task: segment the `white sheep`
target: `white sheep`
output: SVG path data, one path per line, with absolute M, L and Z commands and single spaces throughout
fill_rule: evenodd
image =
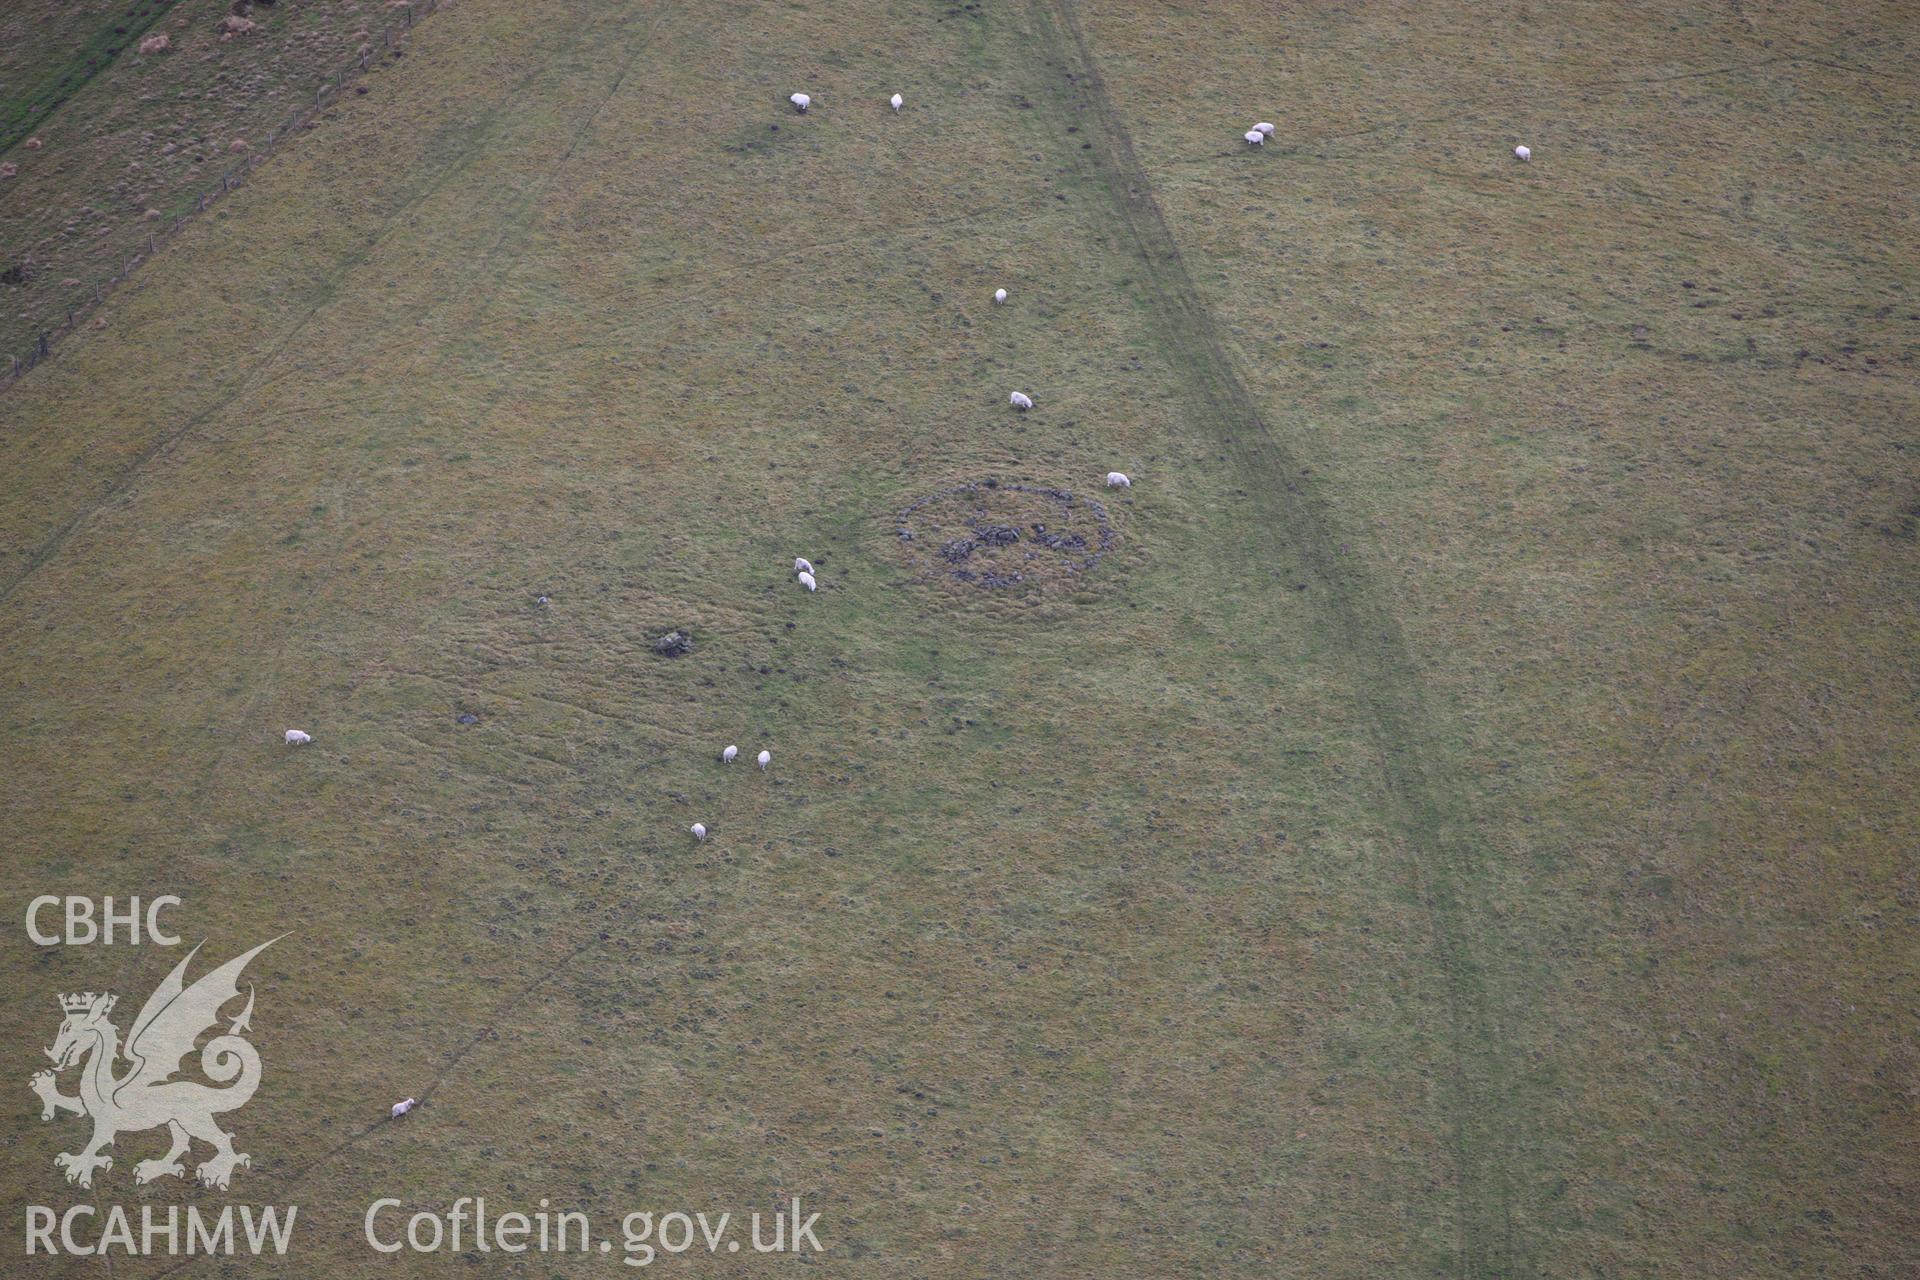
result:
M 1114 471 L 1108 473 L 1106 477 L 1106 485 L 1110 488 L 1131 488 L 1131 480 L 1125 473 Z
M 994 293 L 993 298 L 996 304 L 1004 304 L 1008 297 L 1008 291 L 1004 288 L 999 288 Z
M 812 99 L 805 93 L 797 92 L 789 96 L 789 100 L 799 113 L 807 113 Z
M 814 567 L 809 560 L 803 557 L 796 557 L 794 564 L 794 571 L 797 573 L 810 573 L 814 572 Z
M 1260 122 L 1253 126 L 1254 130 L 1266 137 L 1272 137 L 1275 131 L 1275 127 L 1272 123 L 1266 122 Z
M 890 104 L 893 111 L 897 113 L 902 110 L 904 103 L 902 95 L 896 92 L 890 97 Z
M 758 754 L 756 762 L 761 770 L 764 771 L 769 767 L 771 759 L 771 754 L 769 750 L 763 749 Z
M 689 829 L 696 841 L 703 842 L 707 839 L 708 830 L 703 823 L 695 822 Z
M 1011 394 L 1009 403 L 1017 410 L 1023 412 L 1030 410 L 1033 406 L 1033 400 L 1025 394 L 1016 391 Z
M 1263 145 L 1267 135 L 1256 129 L 1250 130 L 1244 135 L 1245 142 L 1255 146 Z
M 1530 160 L 1531 152 L 1530 148 L 1525 145 L 1519 145 L 1514 148 L 1513 153 L 1516 158 L 1524 162 Z
M 312 742 L 311 735 L 298 729 L 287 729 L 284 736 L 284 742 L 288 745 L 303 745 Z
M 806 588 L 809 592 L 813 592 L 817 590 L 817 582 L 813 574 L 806 572 L 800 572 L 797 576 L 797 581 Z
M 736 758 L 739 750 L 737 745 L 729 745 L 722 751 L 721 758 L 724 764 L 732 764 Z
M 405 1115 L 418 1105 L 417 1100 L 410 1096 L 392 1105 L 390 1112 L 390 1118 L 397 1119 Z

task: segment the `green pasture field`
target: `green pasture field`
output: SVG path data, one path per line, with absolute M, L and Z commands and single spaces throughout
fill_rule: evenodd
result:
M 0 393 L 0 788 L 11 919 L 36 895 L 180 895 L 169 920 L 208 967 L 285 932 L 249 969 L 262 1086 L 226 1123 L 252 1158 L 225 1194 L 131 1173 L 165 1138 L 128 1133 L 88 1191 L 53 1168 L 85 1123 L 43 1123 L 28 1084 L 72 990 L 114 990 L 128 1019 L 186 948 L 0 946 L 0 1035 L 20 1073 L 0 1170 L 16 1244 L 24 1205 L 298 1204 L 296 1243 L 285 1259 L 112 1259 L 114 1276 L 614 1275 L 622 1254 L 376 1254 L 362 1236 L 367 1204 L 578 1207 L 607 1230 L 630 1210 L 819 1211 L 819 1274 L 883 1277 L 1896 1277 L 1918 1268 L 1920 795 L 1915 10 L 1905 5 L 1125 5 L 1106 0 L 685 4 L 454 0 L 409 36 L 406 57 L 168 244 L 51 360 Z M 657 1267 L 746 1277 L 801 1263 L 700 1250 Z M 1019 531 L 1018 544 L 948 561 L 970 518 Z M 19 1259 L 24 1275 L 103 1275 L 98 1258 Z M 1100 541 L 1111 549 L 1086 569 L 1032 527 Z
M 175 223 L 224 190 L 224 181 L 274 151 L 276 140 L 298 112 L 317 114 L 323 123 L 341 96 L 376 93 L 382 73 L 404 63 L 407 30 L 402 8 L 377 0 L 17 0 L 0 8 L 0 161 L 14 170 L 0 176 L 0 375 L 36 350 L 40 335 L 83 323 L 99 292 L 164 247 Z M 165 49 L 141 54 L 142 37 L 166 36 Z M 263 223 L 254 230 L 269 237 L 276 229 Z M 252 23 L 235 34 L 228 22 Z M 411 0 L 423 14 L 428 0 Z

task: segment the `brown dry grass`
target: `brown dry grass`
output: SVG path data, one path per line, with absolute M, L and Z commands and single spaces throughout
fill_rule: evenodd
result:
M 1522 1272 L 1777 1274 L 1911 1266 L 1914 1036 L 1914 689 L 1915 323 L 1912 207 L 1892 197 L 1913 181 L 1912 12 L 1900 8 L 1677 11 L 1663 23 L 1615 6 L 1434 11 L 1387 7 L 1341 21 L 1288 21 L 1273 48 L 1166 41 L 1164 19 L 1096 3 L 1089 35 L 1238 364 L 1328 486 L 1347 532 L 1394 595 L 1420 679 L 1449 710 L 1485 849 L 1482 946 L 1514 1077 L 1498 1161 Z M 1231 139 L 1195 102 L 1285 122 L 1265 155 L 1227 159 Z M 1504 154 L 1522 140 L 1536 151 L 1526 168 Z
M 0 61 L 0 82 L 60 95 L 58 108 L 12 137 L 0 131 L 0 157 L 18 166 L 18 174 L 0 182 L 0 270 L 18 269 L 19 280 L 0 286 L 0 358 L 26 355 L 40 332 L 57 328 L 149 249 L 149 236 L 164 233 L 236 166 L 238 140 L 260 146 L 302 106 L 313 104 L 316 87 L 355 62 L 356 51 L 371 38 L 373 65 L 384 68 L 405 55 L 384 49 L 378 33 L 393 21 L 393 11 L 373 0 L 259 6 L 251 11 L 252 31 L 224 40 L 228 0 L 186 0 L 164 7 L 144 0 L 123 13 L 69 5 L 30 5 L 6 19 L 26 41 L 13 56 L 29 63 L 11 71 Z M 167 52 L 141 55 L 136 46 L 147 25 L 171 39 Z M 15 101 L 0 87 L 0 125 Z M 34 74 L 42 67 L 63 68 L 70 90 L 52 72 Z M 33 151 L 24 146 L 29 132 L 44 144 Z M 261 225 L 255 231 L 271 241 L 277 228 Z M 77 55 L 67 48 L 97 34 Z
M 633 1207 L 748 1208 L 794 1192 L 825 1212 L 826 1266 L 853 1275 L 1760 1275 L 1911 1266 L 1914 865 L 1912 326 L 1885 300 L 1913 285 L 1893 183 L 1911 176 L 1911 105 L 1877 76 L 1908 33 L 1841 54 L 1821 11 L 1748 19 L 1692 10 L 1651 31 L 1618 10 L 1133 11 L 1115 7 L 609 7 L 572 22 L 545 6 L 465 1 L 422 29 L 389 103 L 353 103 L 142 272 L 91 334 L 0 401 L 0 616 L 10 867 L 24 892 L 182 892 L 184 929 L 224 954 L 294 924 L 260 977 L 267 1089 L 235 1122 L 256 1158 L 240 1196 L 304 1206 L 295 1274 L 373 1275 L 358 1216 L 373 1196 L 578 1204 L 606 1222 Z M 1036 608 L 915 585 L 891 536 L 906 501 L 985 474 L 1088 488 L 1114 466 L 1136 475 L 1114 560 Z M 41 952 L 11 945 L 0 1044 L 45 1043 L 57 989 L 152 984 L 153 952 Z M 62 1204 L 49 1157 L 68 1142 L 22 1109 L 0 1173 L 11 1199 Z M 1087 100 L 1068 33 L 1076 15 L 1138 161 L 1131 171 Z M 1140 182 L 1163 209 L 1183 263 L 1140 261 Z M 725 741 L 773 746 L 772 775 L 713 763 Z M 648 636 L 690 626 L 693 656 L 655 659 Z M 1283 123 L 1261 154 L 1235 144 L 1244 117 Z M 545 1257 L 534 1274 L 604 1274 L 605 1260 Z M 404 1126 L 372 1123 L 388 1098 L 424 1092 Z M 1257 423 L 1215 389 L 1223 373 L 1247 384 Z M 822 568 L 817 597 L 790 582 L 796 552 Z M 441 1274 L 458 1260 L 402 1258 L 403 1274 Z M 122 1164 L 98 1198 L 132 1200 Z

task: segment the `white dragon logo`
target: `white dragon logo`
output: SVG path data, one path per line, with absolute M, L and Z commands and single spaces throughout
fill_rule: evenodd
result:
M 203 1186 L 227 1190 L 236 1167 L 250 1164 L 250 1157 L 233 1149 L 233 1135 L 222 1130 L 213 1117 L 239 1109 L 253 1097 L 261 1077 L 261 1060 L 242 1032 L 249 1030 L 254 1001 L 250 986 L 245 1007 L 224 1033 L 209 1040 L 199 1053 L 201 1071 L 221 1088 L 176 1077 L 200 1036 L 219 1022 L 221 1009 L 239 995 L 238 979 L 248 962 L 279 939 L 275 937 L 186 986 L 184 975 L 199 946 L 180 962 L 145 1002 L 122 1049 L 119 1030 L 108 1018 L 118 997 L 90 992 L 61 996 L 64 1019 L 53 1045 L 45 1051 L 55 1067 L 35 1073 L 29 1084 L 42 1101 L 41 1119 L 48 1122 L 64 1111 L 92 1117 L 93 1137 L 81 1151 L 54 1157 L 69 1183 L 90 1188 L 95 1171 L 112 1169 L 112 1156 L 104 1154 L 119 1134 L 166 1126 L 172 1145 L 164 1157 L 137 1161 L 133 1168 L 136 1182 L 145 1183 L 164 1176 L 185 1177 L 183 1160 L 195 1138 L 214 1147 L 214 1154 L 195 1170 Z M 81 1068 L 78 1096 L 60 1094 L 56 1074 L 78 1064 Z M 114 1067 L 123 1056 L 132 1066 L 116 1077 Z

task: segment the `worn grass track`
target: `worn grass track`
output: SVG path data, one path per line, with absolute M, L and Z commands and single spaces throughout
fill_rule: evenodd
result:
M 235 1120 L 256 1158 L 237 1194 L 302 1204 L 298 1255 L 235 1274 L 451 1275 L 460 1256 L 376 1256 L 359 1234 L 370 1197 L 579 1205 L 611 1233 L 630 1209 L 749 1209 L 790 1193 L 829 1213 L 822 1276 L 1763 1276 L 1911 1270 L 1912 990 L 1912 647 L 1911 272 L 1891 249 L 1902 108 L 1890 81 L 1795 63 L 1853 21 L 1800 9 L 1791 46 L 1716 7 L 1677 10 L 1677 35 L 1610 7 L 1506 19 L 1469 6 L 1313 11 L 1243 38 L 1258 13 L 1106 1 L 746 3 L 715 23 L 700 8 L 459 0 L 411 38 L 406 59 L 165 248 L 72 344 L 0 400 L 0 578 L 77 521 L 0 606 L 1 818 L 18 895 L 181 892 L 180 930 L 216 954 L 300 924 L 261 975 L 262 1096 Z M 993 592 L 918 563 L 895 521 L 913 501 L 985 477 L 1092 491 L 1116 467 L 1138 483 L 1106 501 L 1120 542 L 1094 572 Z M 166 959 L 144 949 L 32 948 L 0 950 L 0 1044 L 45 1046 L 58 990 L 148 991 Z M 50 1163 L 72 1130 L 40 1123 L 19 1094 L 0 1177 L 15 1200 L 74 1195 Z M 1572 81 L 1588 96 L 1524 123 L 1539 162 L 1517 166 L 1488 122 Z M 218 1261 L 113 1259 L 116 1276 L 214 1275 Z M 1254 153 L 1220 119 L 1256 110 L 1290 135 Z M 529 1274 L 607 1275 L 600 1255 L 524 1259 Z M 193 1187 L 132 1187 L 122 1170 L 95 1195 L 195 1199 Z M 772 747 L 772 772 L 718 763 L 724 743 Z M 764 1261 L 697 1257 L 682 1270 L 749 1277 Z M 646 643 L 671 626 L 697 637 L 679 660 Z M 795 553 L 820 567 L 818 594 L 794 589 Z M 384 1103 L 412 1093 L 428 1105 L 390 1125 Z
M 1423 692 L 1390 609 L 1358 560 L 1341 555 L 1327 504 L 1248 392 L 1223 344 L 1106 86 L 1072 0 L 1029 0 L 1028 13 L 1043 43 L 1053 106 L 1063 121 L 1093 119 L 1091 152 L 1068 148 L 1062 154 L 1089 170 L 1109 195 L 1109 206 L 1149 274 L 1174 366 L 1188 377 L 1188 401 L 1250 479 L 1250 549 L 1279 561 L 1295 557 L 1318 586 L 1312 597 L 1351 663 L 1393 808 L 1394 824 L 1418 866 L 1433 934 L 1436 964 L 1447 979 L 1455 1071 L 1449 1086 L 1457 1192 L 1458 1274 L 1477 1277 L 1509 1276 L 1516 1262 L 1507 1164 L 1515 1140 L 1502 1105 L 1513 1087 L 1500 1022 L 1491 994 L 1478 884 L 1481 857 L 1461 795 L 1463 781 L 1451 775 Z
M 46 484 L 8 507 L 14 566 L 78 508 L 89 512 L 12 594 L 0 623 L 19 691 L 59 678 L 81 692 L 50 706 L 10 689 L 0 713 L 28 751 L 110 740 L 119 714 L 183 725 L 140 768 L 168 780 L 165 815 L 98 791 L 98 803 L 170 833 L 135 856 L 156 881 L 206 863 L 186 892 L 225 937 L 288 900 L 235 894 L 245 875 L 303 880 L 302 976 L 276 1029 L 276 1134 L 261 1133 L 250 1194 L 298 1200 L 328 1225 L 301 1263 L 369 1271 L 355 1204 L 399 1176 L 423 1199 L 501 1180 L 626 1210 L 669 1194 L 738 1208 L 785 1186 L 841 1208 L 837 1257 L 870 1274 L 1001 1273 L 1025 1257 L 1062 1276 L 1137 1265 L 1259 1273 L 1343 1211 L 1300 1161 L 1357 1166 L 1325 1134 L 1359 1127 L 1384 1092 L 1410 1106 L 1396 1188 L 1437 1167 L 1419 1074 L 1374 1059 L 1412 1050 L 1357 918 L 1400 921 L 1414 909 L 1339 890 L 1375 825 L 1339 766 L 1353 748 L 1337 670 L 1275 620 L 1233 636 L 1234 619 L 1297 612 L 1200 513 L 1235 479 L 1223 464 L 1168 465 L 1149 500 L 1118 499 L 1123 553 L 1082 584 L 1027 600 L 903 581 L 888 514 L 953 481 L 998 474 L 1082 487 L 1168 447 L 1157 426 L 1172 378 L 1148 312 L 1104 305 L 1131 264 L 1080 183 L 1008 192 L 976 177 L 1012 165 L 1047 171 L 1009 97 L 1034 88 L 1015 22 L 929 44 L 912 14 L 879 28 L 914 48 L 926 106 L 897 118 L 862 87 L 899 72 L 895 57 L 854 46 L 815 116 L 797 121 L 765 83 L 834 72 L 781 64 L 792 49 L 836 49 L 822 19 L 767 8 L 741 39 L 674 22 L 640 77 L 619 76 L 655 13 L 611 10 L 590 51 L 570 58 L 558 9 L 454 5 L 409 55 L 422 98 L 457 76 L 489 94 L 455 106 L 424 154 L 360 103 L 235 196 L 234 219 L 300 228 L 359 136 L 395 159 L 290 291 L 276 245 L 197 227 L 110 307 L 110 324 L 23 384 L 11 446 Z M 241 335 L 195 380 L 168 363 L 133 412 L 74 411 L 96 359 L 156 343 L 187 292 L 210 332 Z M 87 873 L 89 804 L 30 793 L 22 877 Z M 143 633 L 169 695 L 58 638 L 66 626 L 111 645 L 148 591 L 187 605 Z M 1289 753 L 1195 764 L 1190 747 L 1282 702 L 1298 722 Z M 501 129 L 486 23 L 523 35 L 524 125 Z M 1340 1253 L 1411 1257 L 1432 1247 L 1428 1224 L 1362 1223 Z M 352 1102 L 404 1080 L 430 1124 L 370 1126 Z M 719 771 L 711 740 L 772 743 L 776 772 Z M 283 753 L 261 725 L 323 714 L 317 753 Z M 699 651 L 677 664 L 648 655 L 644 638 L 667 623 L 692 626 Z M 795 598 L 780 556 L 799 544 L 824 568 L 819 597 Z M 501 1116 L 565 1142 L 499 1160 Z M 1015 376 L 1045 390 L 1035 416 L 1009 419 L 998 383 Z M 38 1186 L 53 1135 L 35 1131 L 9 1175 Z M 978 281 L 1004 271 L 1023 301 L 993 310 Z M 296 799 L 257 785 L 260 766 L 300 770 Z M 1123 389 L 1095 363 L 1115 346 L 1135 354 Z M 1098 678 L 1136 681 L 1145 705 L 1098 696 Z M 194 493 L 248 494 L 232 515 L 208 516 Z M 1308 1076 L 1363 1076 L 1311 1100 Z M 698 815 L 717 836 L 690 852 L 685 824 Z M 367 916 L 373 886 L 409 907 Z M 1212 453 L 1178 423 L 1177 457 Z M 68 753 L 67 776 L 106 779 Z

